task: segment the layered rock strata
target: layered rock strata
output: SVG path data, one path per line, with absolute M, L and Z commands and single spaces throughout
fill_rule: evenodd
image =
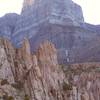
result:
M 14 13 L 10 13 L 8 14 L 7 14 L 4 16 L 0 18 L 0 37 L 4 37 L 10 40 L 11 40 L 12 34 L 13 33 L 15 29 L 16 23 L 19 17 L 20 16 Z
M 14 46 L 18 48 L 19 47 L 22 45 L 22 42 L 25 37 L 28 38 L 31 46 L 31 50 L 32 52 L 36 50 L 37 47 L 38 49 L 39 44 L 45 40 L 47 40 L 53 43 L 57 49 L 58 55 L 58 62 L 63 64 L 66 63 L 82 62 L 89 61 L 93 61 L 94 58 L 95 60 L 96 61 L 100 61 L 100 57 L 99 59 L 98 55 L 100 56 L 98 52 L 99 46 L 97 47 L 98 49 L 92 52 L 92 51 L 88 49 L 88 45 L 90 49 L 91 47 L 95 48 L 93 41 L 97 44 L 100 44 L 96 40 L 98 36 L 100 39 L 100 26 L 98 25 L 96 26 L 85 23 L 84 20 L 81 8 L 80 6 L 76 4 L 71 0 L 28 0 L 24 0 L 23 7 L 21 15 L 13 14 L 8 14 L 1 18 L 0 19 L 0 35 L 1 37 L 5 37 L 11 41 Z M 88 55 L 86 54 L 90 54 L 86 57 L 86 56 L 84 58 L 84 55 Z M 93 55 L 95 54 L 95 56 L 93 59 Z M 79 53 L 78 55 L 77 53 L 78 51 Z M 81 53 L 83 53 L 84 54 L 79 54 Z
M 79 24 L 84 22 L 83 14 L 82 16 L 82 11 L 80 6 L 74 3 L 70 0 L 62 0 L 64 1 L 56 0 L 37 0 L 39 1 L 35 0 L 25 0 L 23 6 L 22 12 L 20 17 L 18 21 L 17 22 L 14 33 L 13 32 L 13 36 L 14 40 L 13 43 L 17 44 L 19 43 L 20 45 L 20 43 L 23 39 L 23 37 L 26 37 L 30 39 L 31 38 L 35 39 L 35 36 L 39 35 L 40 31 L 41 28 L 43 32 L 45 27 L 46 30 L 46 28 L 45 26 L 49 25 L 47 24 L 54 25 L 52 24 L 57 25 L 61 25 L 61 27 L 66 26 L 66 27 L 69 26 L 79 26 L 81 25 Z M 48 34 L 52 35 L 49 33 L 44 32 L 47 34 Z M 47 38 L 46 36 L 45 40 Z M 23 33 L 25 34 L 20 34 Z M 53 32 L 52 33 L 53 35 Z M 44 37 L 44 34 L 43 35 Z M 17 38 L 14 38 L 15 37 Z

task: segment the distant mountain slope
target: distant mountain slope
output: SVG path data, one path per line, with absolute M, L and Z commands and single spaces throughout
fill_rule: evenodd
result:
M 100 60 L 100 37 L 97 37 L 93 39 L 86 44 L 86 46 L 84 46 L 81 48 L 77 50 L 76 49 L 74 54 L 76 55 L 74 55 L 75 59 L 75 62 L 92 62 L 96 61 L 99 62 Z M 73 52 L 74 52 L 74 51 L 73 50 Z

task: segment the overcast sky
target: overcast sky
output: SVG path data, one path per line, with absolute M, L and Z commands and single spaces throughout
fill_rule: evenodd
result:
M 20 13 L 21 11 L 23 0 L 0 0 L 0 16 L 3 16 L 5 13 L 12 12 Z
M 100 0 L 72 0 L 81 5 L 85 19 L 85 21 L 93 24 L 100 24 Z
M 79 4 L 80 4 L 83 10 L 84 18 L 85 16 L 85 21 L 93 24 L 100 24 L 100 0 L 72 0 L 74 1 Z M 12 12 L 20 13 L 21 11 L 23 0 L 0 0 L 0 16 L 3 16 L 5 13 Z

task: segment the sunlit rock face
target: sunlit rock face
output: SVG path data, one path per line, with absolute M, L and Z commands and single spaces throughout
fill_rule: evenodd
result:
M 14 48 L 9 41 L 4 39 L 0 39 L 0 100 L 49 100 L 100 100 L 100 63 L 85 63 L 75 64 L 63 65 L 59 65 L 57 59 L 57 51 L 55 47 L 51 42 L 45 41 L 39 45 L 39 47 L 33 55 L 30 50 L 30 45 L 27 39 L 24 39 L 22 46 L 18 49 Z
M 0 94 L 1 100 L 10 100 L 8 99 L 3 99 L 4 95 L 8 98 L 9 98 L 9 96 L 14 98 L 16 100 L 27 100 L 27 99 L 24 99 L 25 97 L 26 94 L 28 99 L 29 98 L 28 100 L 40 100 L 44 99 L 45 100 L 64 100 L 62 99 L 67 97 L 63 97 L 63 93 L 62 88 L 65 76 L 62 70 L 59 66 L 57 60 L 56 50 L 54 46 L 54 45 L 47 41 L 43 43 L 41 43 L 36 53 L 32 54 L 31 55 L 30 47 L 29 43 L 27 39 L 25 39 L 21 48 L 17 49 L 14 48 L 9 42 L 9 41 L 1 39 L 0 44 L 1 42 L 0 46 L 2 46 L 2 49 L 0 49 L 0 54 L 3 54 L 0 56 L 0 60 L 1 59 L 5 58 L 5 63 L 4 63 L 5 65 L 2 64 L 4 61 L 1 61 L 0 63 L 1 67 L 0 72 Z M 7 77 L 8 74 L 8 79 Z

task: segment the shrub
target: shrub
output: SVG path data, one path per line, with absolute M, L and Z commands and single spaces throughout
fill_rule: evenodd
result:
M 16 89 L 17 89 L 21 90 L 23 87 L 23 83 L 19 82 L 16 83 L 11 84 L 11 86 L 15 88 Z
M 96 72 L 100 73 L 100 68 L 95 68 L 95 72 Z
M 24 100 L 29 100 L 29 96 L 27 95 L 25 95 L 24 98 Z
M 14 98 L 12 96 L 8 96 L 8 100 L 14 100 Z
M 2 79 L 1 81 L 1 85 L 5 85 L 10 83 L 6 80 L 8 79 Z
M 68 84 L 64 82 L 63 85 L 63 90 L 65 91 L 72 90 L 73 89 L 71 84 Z
M 3 95 L 2 99 L 3 97 L 3 100 L 7 100 L 8 96 L 9 95 Z
M 14 100 L 14 98 L 12 96 L 4 95 L 3 96 L 3 100 Z

